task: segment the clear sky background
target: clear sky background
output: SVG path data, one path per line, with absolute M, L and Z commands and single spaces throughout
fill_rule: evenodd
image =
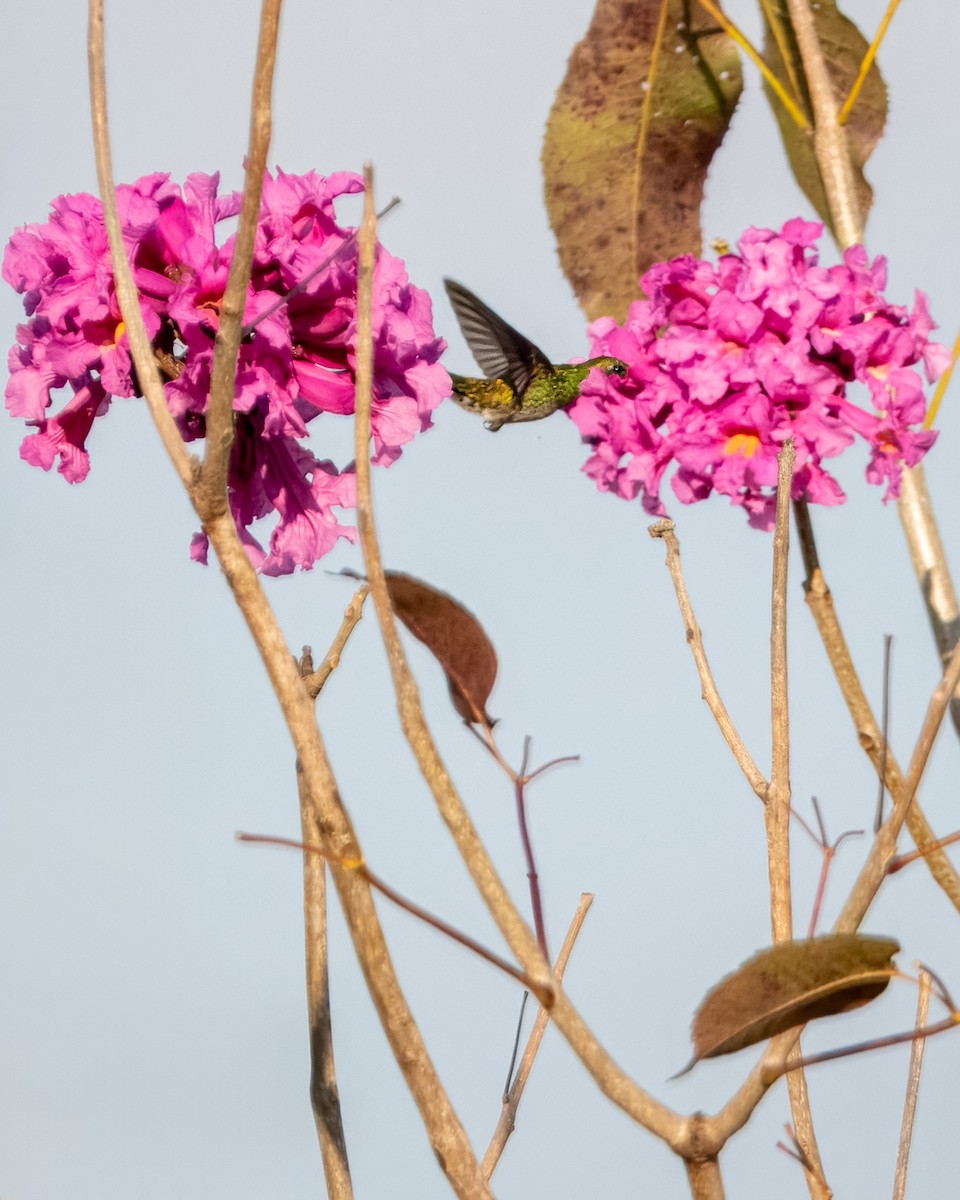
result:
M 195 521 L 140 402 L 118 401 L 91 438 L 92 473 L 75 489 L 19 461 L 20 424 L 0 422 L 5 559 L 2 658 L 5 795 L 0 806 L 0 1187 L 2 1200 L 194 1200 L 316 1197 L 324 1188 L 308 1098 L 299 856 L 235 843 L 236 829 L 298 834 L 292 751 L 255 652 L 218 572 L 187 560 Z M 375 479 L 385 561 L 455 594 L 482 619 L 500 654 L 501 677 L 491 703 L 503 749 L 516 763 L 529 733 L 536 761 L 579 752 L 581 764 L 548 774 L 529 794 L 550 935 L 557 945 L 583 889 L 598 895 L 568 971 L 568 991 L 617 1061 L 658 1097 L 682 1111 L 719 1108 L 756 1060 L 752 1050 L 665 1082 L 689 1058 L 689 1019 L 707 988 L 770 939 L 762 815 L 705 709 L 664 564 L 640 507 L 599 493 L 579 471 L 587 452 L 564 416 L 488 434 L 477 419 L 445 403 L 432 429 Z M 442 275 L 458 277 L 559 360 L 587 352 L 584 322 L 558 265 L 542 199 L 539 148 L 552 97 L 592 11 L 589 0 L 319 4 L 290 0 L 285 9 L 271 161 L 290 171 L 377 168 L 380 200 L 402 196 L 381 237 L 431 295 L 452 370 L 474 367 L 441 290 Z M 108 46 L 116 178 L 220 169 L 226 186 L 240 186 L 257 15 L 253 2 L 108 4 Z M 880 60 L 891 91 L 891 123 L 868 169 L 878 197 L 868 228 L 869 250 L 890 257 L 889 298 L 905 304 L 923 287 L 949 344 L 958 328 L 958 170 L 952 130 L 960 11 L 937 0 L 899 13 Z M 335 768 L 371 867 L 401 890 L 500 950 L 501 943 L 457 856 L 399 731 L 380 637 L 371 615 L 359 627 L 318 708 Z M 883 633 L 895 634 L 891 741 L 905 762 L 939 669 L 895 512 L 862 478 L 867 454 L 857 447 L 836 464 L 849 503 L 814 515 L 826 574 L 870 696 L 879 707 Z M 5 175 L 0 230 L 43 219 L 55 194 L 96 190 L 88 118 L 83 5 L 57 0 L 8 7 L 0 50 Z M 560 1037 L 549 1032 L 493 1188 L 503 1197 L 683 1197 L 687 1188 L 679 1161 L 602 1097 Z M 402 913 L 380 906 L 400 976 L 439 1070 L 480 1153 L 496 1123 L 519 997 L 511 982 Z M 748 529 L 742 514 L 719 501 L 674 509 L 690 587 L 723 696 L 760 765 L 769 762 L 767 651 L 771 538 Z M 428 1200 L 449 1195 L 367 997 L 338 911 L 332 933 L 334 1023 L 346 1131 L 358 1197 Z M 805 815 L 818 795 L 832 835 L 871 823 L 876 788 L 803 603 L 797 556 L 790 586 L 794 801 Z M 839 1197 L 890 1193 L 908 1052 L 901 1048 L 811 1071 L 813 1108 L 829 1180 Z M 711 176 L 704 218 L 706 240 L 812 213 L 793 183 L 754 72 Z M 524 904 L 527 887 L 508 785 L 450 708 L 440 670 L 416 644 L 409 650 L 442 751 L 504 877 Z M 928 960 L 960 994 L 959 919 L 921 866 L 887 884 L 864 929 L 900 938 L 902 966 Z M 955 1143 L 960 1037 L 929 1044 L 912 1165 L 912 1195 L 937 1195 Z M 724 1154 L 727 1193 L 744 1200 L 806 1195 L 799 1167 L 774 1147 L 790 1114 L 781 1086 Z M 294 649 L 329 645 L 352 585 L 321 570 L 266 584 Z M 948 397 L 927 471 L 946 544 L 958 562 L 957 396 Z M 808 1034 L 810 1050 L 910 1027 L 916 996 L 898 982 L 879 1003 Z M 944 731 L 921 796 L 938 831 L 958 827 L 957 735 Z M 795 834 L 796 925 L 806 927 L 820 863 L 815 848 Z M 863 839 L 846 843 L 831 879 L 823 924 L 829 925 L 868 848 Z M 323 455 L 349 460 L 348 422 L 321 421 Z M 855 0 L 846 9 L 869 35 L 883 13 L 881 0 Z M 0 324 L 12 342 L 20 299 L 2 290 Z M 361 568 L 359 552 L 343 543 L 323 566 Z M 739 0 L 730 11 L 756 33 L 751 5 Z

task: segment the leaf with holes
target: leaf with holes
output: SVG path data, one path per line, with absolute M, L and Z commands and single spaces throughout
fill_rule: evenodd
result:
M 864 1005 L 884 992 L 895 969 L 891 960 L 901 947 L 894 939 L 855 934 L 831 934 L 811 939 L 785 942 L 759 952 L 709 992 L 695 1015 L 692 1030 L 694 1058 L 679 1074 L 688 1071 L 701 1059 L 728 1054 L 765 1040 L 816 1018 L 839 1014 Z
M 852 89 L 869 44 L 855 25 L 839 11 L 834 0 L 820 0 L 812 9 L 816 30 L 834 93 L 841 106 Z M 887 88 L 875 62 L 867 74 L 862 90 L 845 125 L 861 212 L 865 221 L 872 203 L 873 192 L 863 173 L 863 168 L 883 133 L 887 118 Z M 833 225 L 809 130 L 800 130 L 778 99 L 767 89 L 794 176 L 810 202 L 830 229 Z M 765 22 L 764 58 L 773 72 L 795 96 L 801 96 L 800 105 L 813 125 L 801 63 L 784 1 L 780 0 L 768 12 L 774 20 Z
M 547 206 L 557 240 L 561 264 L 587 316 L 624 318 L 629 304 L 639 296 L 639 278 L 654 262 L 701 251 L 700 210 L 708 167 L 727 130 L 742 89 L 741 65 L 735 44 L 698 5 L 687 0 L 598 0 L 589 30 L 573 52 L 549 117 L 542 155 Z
M 477 618 L 450 596 L 406 574 L 386 571 L 386 581 L 394 611 L 411 633 L 427 646 L 445 672 L 452 701 L 458 713 L 467 722 L 484 724 L 489 728 L 495 723 L 486 712 L 486 704 L 496 679 L 498 664 L 495 650 Z

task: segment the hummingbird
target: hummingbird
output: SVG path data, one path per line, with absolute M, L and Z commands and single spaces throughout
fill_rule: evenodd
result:
M 504 424 L 539 420 L 575 401 L 590 371 L 597 367 L 609 375 L 626 376 L 628 365 L 615 357 L 600 356 L 575 364 L 553 364 L 539 347 L 518 332 L 463 285 L 448 278 L 443 282 L 464 337 L 485 377 L 477 378 L 451 374 L 453 398 L 461 407 L 486 417 L 485 427 L 495 432 Z

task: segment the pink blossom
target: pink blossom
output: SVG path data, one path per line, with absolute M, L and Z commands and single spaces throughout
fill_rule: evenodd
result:
M 885 300 L 886 264 L 881 257 L 870 262 L 862 246 L 851 247 L 836 267 L 819 267 L 815 248 L 822 226 L 796 218 L 779 231 L 748 229 L 734 254 L 725 254 L 714 264 L 687 256 L 654 265 L 640 281 L 647 298 L 633 304 L 622 326 L 605 317 L 590 326 L 592 355 L 614 355 L 630 365 L 626 377 L 592 372 L 578 400 L 566 410 L 592 450 L 584 469 L 601 488 L 641 502 L 651 515 L 667 513 L 659 489 L 670 466 L 672 491 L 683 504 L 702 500 L 716 490 L 744 509 L 752 526 L 773 528 L 778 450 L 789 436 L 798 449 L 792 497 L 830 506 L 844 502 L 843 490 L 822 464 L 862 438 L 870 448 L 866 479 L 886 486 L 884 501 L 898 495 L 903 467 L 916 465 L 937 437 L 921 427 L 927 409 L 918 364 L 931 382 L 949 365 L 949 353 L 928 338 L 934 328 L 923 293 L 917 293 L 912 312 Z
M 235 391 L 236 434 L 229 477 L 230 505 L 252 561 L 267 575 L 309 568 L 340 539 L 356 536 L 333 512 L 355 504 L 353 466 L 339 470 L 304 444 L 321 414 L 350 414 L 354 412 L 357 252 L 353 231 L 339 226 L 333 204 L 339 196 L 362 191 L 362 179 L 350 173 L 290 175 L 266 174 Z M 89 195 L 57 197 L 47 222 L 16 230 L 4 254 L 3 277 L 23 296 L 27 317 L 9 354 L 8 411 L 36 428 L 24 441 L 21 456 L 48 471 L 58 459 L 65 479 L 79 483 L 90 468 L 86 446 L 95 418 L 108 412 L 110 398 L 140 395 L 116 296 L 100 201 Z M 186 441 L 203 438 L 214 343 L 235 240 L 221 235 L 222 223 L 238 214 L 240 194 L 218 195 L 219 176 L 197 173 L 180 186 L 161 173 L 118 188 L 118 208 L 147 329 L 164 370 L 167 402 Z M 445 344 L 433 333 L 430 297 L 409 282 L 403 263 L 379 246 L 374 281 L 375 360 L 372 423 L 374 461 L 387 466 L 400 456 L 403 446 L 431 424 L 431 414 L 451 388 L 440 358 Z M 254 522 L 274 518 L 267 551 L 250 530 Z M 55 417 L 46 415 L 65 386 L 74 394 Z M 206 540 L 197 534 L 191 556 L 205 562 Z

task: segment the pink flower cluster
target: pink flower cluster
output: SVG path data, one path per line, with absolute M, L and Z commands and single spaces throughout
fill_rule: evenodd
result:
M 786 438 L 793 437 L 797 454 L 792 497 L 822 504 L 842 504 L 845 493 L 821 464 L 861 437 L 870 447 L 867 480 L 886 484 L 885 500 L 898 495 L 903 465 L 914 466 L 934 442 L 937 434 L 916 427 L 926 415 L 922 379 L 913 366 L 921 361 L 930 382 L 950 364 L 946 348 L 927 339 L 934 326 L 923 293 L 917 293 L 913 311 L 889 304 L 881 294 L 887 277 L 882 257 L 870 263 L 862 246 L 850 248 L 839 266 L 820 268 L 814 248 L 823 226 L 795 218 L 779 232 L 751 227 L 739 242 L 737 254 L 726 253 L 714 264 L 688 256 L 655 265 L 640 282 L 648 299 L 633 304 L 623 327 L 606 317 L 591 325 L 592 355 L 613 355 L 630 364 L 625 378 L 593 371 L 578 401 L 567 410 L 594 451 L 584 468 L 600 488 L 632 500 L 640 493 L 646 512 L 666 515 L 659 489 L 668 466 L 677 465 L 670 481 L 678 500 L 689 505 L 716 490 L 746 510 L 750 524 L 766 530 L 774 526 L 777 453 Z M 855 380 L 868 404 L 857 404 L 848 393 Z
M 230 503 L 252 561 L 264 574 L 279 575 L 310 567 L 342 537 L 353 539 L 356 531 L 340 524 L 332 509 L 355 504 L 353 466 L 341 471 L 305 446 L 311 422 L 322 413 L 354 412 L 357 257 L 356 238 L 337 224 L 333 203 L 338 196 L 362 191 L 362 179 L 352 173 L 289 175 L 266 176 L 234 398 L 236 429 L 229 476 Z M 139 395 L 116 295 L 100 200 L 87 194 L 55 199 L 49 222 L 21 227 L 10 240 L 3 259 L 3 278 L 23 295 L 27 317 L 9 354 L 8 411 L 36 428 L 20 447 L 23 459 L 48 471 L 59 457 L 59 470 L 69 482 L 80 482 L 90 469 L 86 442 L 95 418 L 106 413 L 113 398 Z M 220 225 L 240 212 L 240 194 L 217 195 L 219 176 L 192 174 L 181 188 L 165 174 L 155 174 L 118 189 L 119 212 L 147 327 L 166 379 L 167 402 L 186 441 L 203 437 L 215 334 L 234 243 L 232 236 L 218 243 Z M 431 425 L 431 413 L 450 390 L 449 378 L 439 359 L 445 343 L 434 334 L 430 296 L 409 283 L 403 264 L 379 246 L 374 287 L 375 382 L 372 422 L 375 462 L 389 466 L 400 455 L 402 445 Z M 249 530 L 254 522 L 275 513 L 277 519 L 266 551 Z M 48 416 L 53 391 L 68 386 L 73 393 L 56 415 Z M 206 539 L 198 533 L 190 550 L 194 558 L 206 561 Z

